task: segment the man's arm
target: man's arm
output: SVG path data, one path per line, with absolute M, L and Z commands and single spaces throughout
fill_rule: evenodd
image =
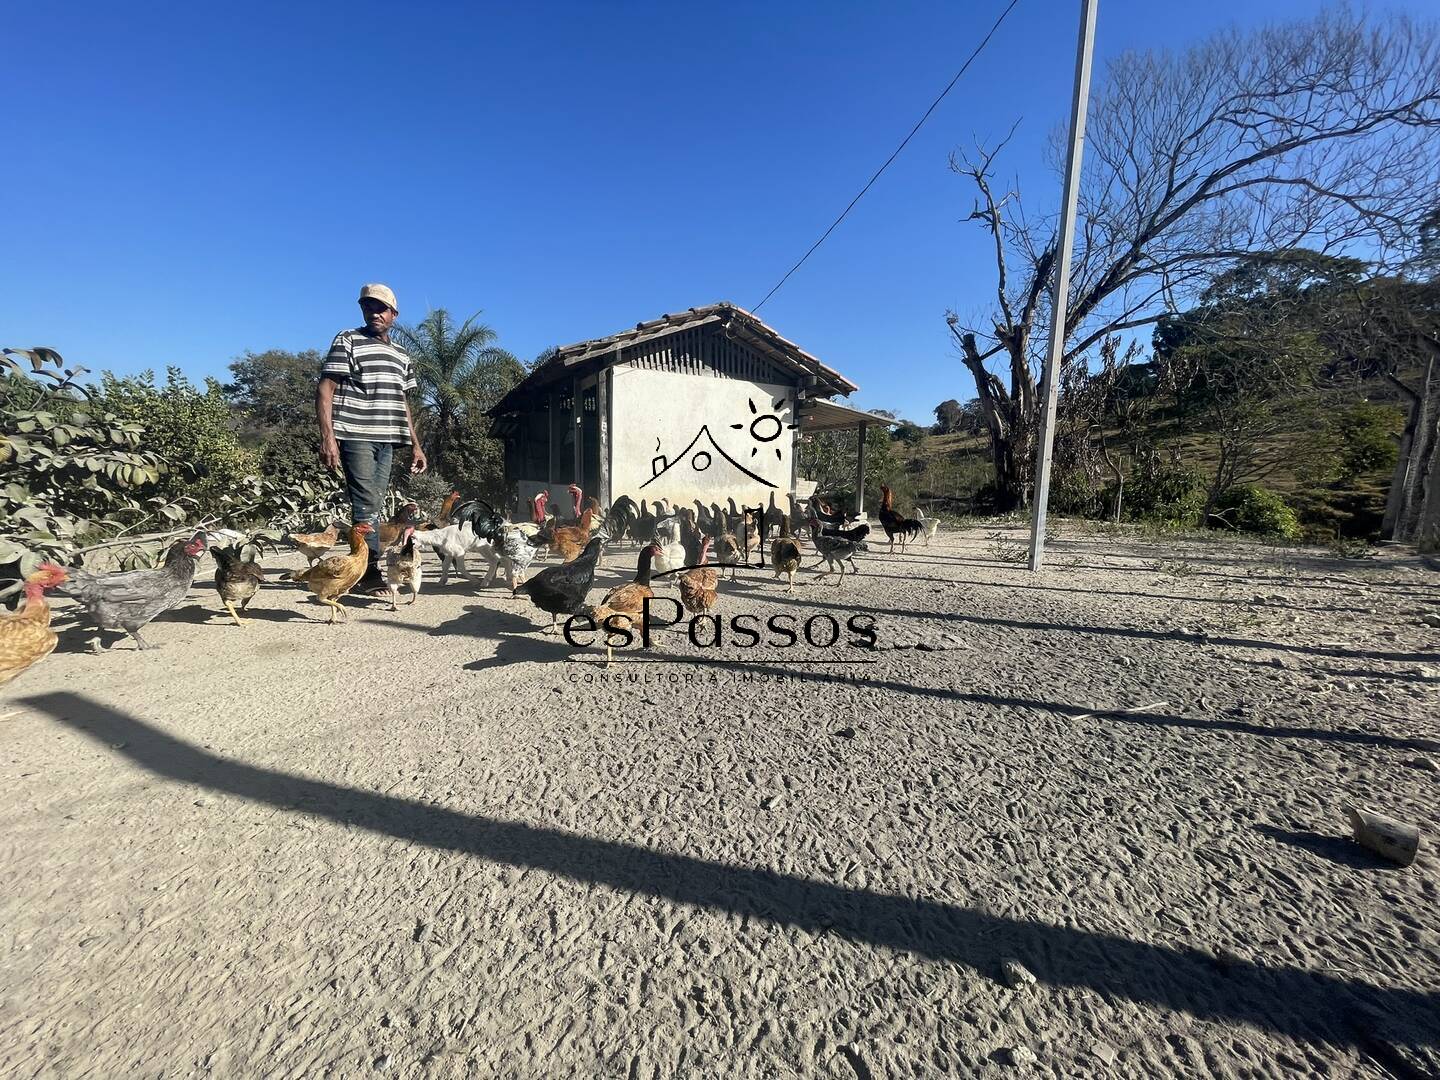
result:
M 336 382 L 332 378 L 322 375 L 317 383 L 316 404 L 316 414 L 321 436 L 321 461 L 330 470 L 337 470 L 341 467 L 338 445 L 333 428 L 332 413 Z
M 410 405 L 407 399 L 404 404 L 406 417 L 412 448 L 412 462 L 411 469 L 412 473 L 424 473 L 428 467 L 428 462 L 424 453 L 414 425 Z

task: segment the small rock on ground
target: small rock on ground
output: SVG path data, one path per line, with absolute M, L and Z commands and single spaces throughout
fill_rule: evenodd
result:
M 1039 1060 L 1029 1046 L 1020 1045 L 1002 1050 L 1001 1055 L 1006 1064 L 1017 1066 L 1033 1065 Z
M 1013 989 L 1019 989 L 1036 983 L 1036 977 L 1022 964 L 1018 960 L 1008 959 L 1002 963 L 1002 974 L 1005 984 Z

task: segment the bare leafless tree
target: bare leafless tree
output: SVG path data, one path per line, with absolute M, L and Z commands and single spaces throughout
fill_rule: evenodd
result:
M 1077 234 L 1065 330 L 1067 359 L 1080 356 L 1107 336 L 1149 325 L 1197 295 L 1216 271 L 1254 252 L 1307 247 L 1323 252 L 1355 251 L 1382 265 L 1410 256 L 1440 177 L 1440 35 L 1434 25 L 1399 16 L 1361 16 L 1344 7 L 1251 33 L 1223 32 L 1183 53 L 1128 53 L 1111 62 L 1090 107 Z M 1017 189 L 998 186 L 995 167 L 1000 147 L 952 157 L 952 168 L 975 184 L 977 199 L 971 216 L 990 236 L 997 273 L 994 302 L 972 321 L 950 312 L 949 324 L 986 416 L 998 499 L 1013 506 L 1028 501 L 1038 413 L 1038 373 L 1055 247 L 1053 218 L 1026 218 Z

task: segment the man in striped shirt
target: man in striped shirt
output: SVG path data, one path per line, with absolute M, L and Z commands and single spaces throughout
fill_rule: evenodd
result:
M 384 588 L 379 569 L 378 518 L 389 483 L 395 446 L 411 446 L 411 473 L 423 473 L 428 465 L 415 431 L 406 394 L 417 386 L 414 365 L 406 353 L 390 341 L 390 330 L 398 314 L 395 296 L 385 284 L 363 285 L 359 301 L 366 325 L 340 332 L 333 341 L 320 373 L 315 404 L 322 438 L 321 460 L 331 469 L 343 469 L 354 523 L 366 522 L 378 528 L 368 536 L 372 559 L 359 589 Z

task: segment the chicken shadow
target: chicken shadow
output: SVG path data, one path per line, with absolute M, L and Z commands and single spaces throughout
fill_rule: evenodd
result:
M 152 621 L 157 623 L 172 622 L 199 625 L 223 621 L 231 626 L 235 625 L 228 612 L 222 607 L 213 607 L 202 604 L 186 604 L 159 615 Z M 304 614 L 292 607 L 257 606 L 254 602 L 246 610 L 241 612 L 241 618 L 246 621 L 277 622 L 292 622 L 306 619 Z
M 565 880 L 780 925 L 964 967 L 993 979 L 1005 957 L 1022 956 L 1037 979 L 1056 988 L 1077 988 L 1203 1019 L 1245 1024 L 1321 1045 L 1360 1045 L 1368 1039 L 1354 1017 L 1381 1015 L 1402 1026 L 1407 1046 L 1440 1046 L 1440 991 L 1377 986 L 1355 977 L 1230 956 L 1222 962 L 1207 949 L 1140 942 L 1112 933 L 1007 917 L 939 899 L 893 894 L 582 835 L 552 828 L 488 817 L 260 767 L 217 755 L 73 692 L 53 692 L 20 700 L 94 741 L 102 752 L 114 753 L 157 776 L 301 814 L 314 815 L 420 846 L 543 872 Z

